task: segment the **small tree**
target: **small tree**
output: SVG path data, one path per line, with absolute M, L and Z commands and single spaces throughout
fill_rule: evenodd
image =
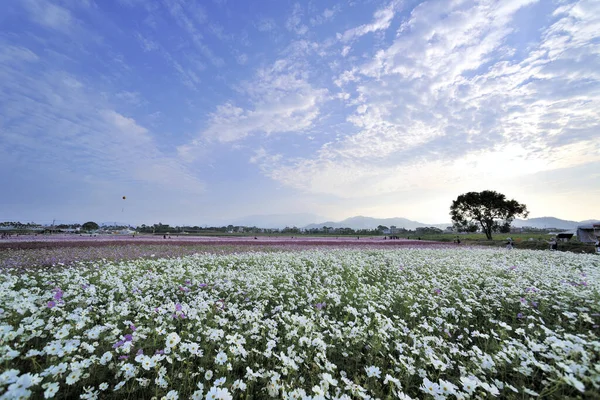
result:
M 85 231 L 90 231 L 99 229 L 99 225 L 96 223 L 92 221 L 87 221 L 89 222 L 84 223 L 81 228 Z
M 460 195 L 452 204 L 450 208 L 450 214 L 455 227 L 460 230 L 469 230 L 476 223 L 480 225 L 488 240 L 492 240 L 492 232 L 503 231 L 509 230 L 512 222 L 516 216 L 528 217 L 528 213 L 526 205 L 518 203 L 516 200 L 507 200 L 505 195 L 494 191 L 487 191 L 478 192 L 470 192 Z
M 383 232 L 388 230 L 390 228 L 386 227 L 388 226 L 378 225 L 377 230 L 379 233 L 383 233 Z

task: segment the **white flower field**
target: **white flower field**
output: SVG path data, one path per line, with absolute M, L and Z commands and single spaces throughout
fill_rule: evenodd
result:
M 600 258 L 592 255 L 552 252 L 456 248 L 452 249 L 354 250 L 314 250 L 220 255 L 200 254 L 177 258 L 113 262 L 99 261 L 51 270 L 4 271 L 0 278 L 0 398 L 258 399 L 271 398 L 299 399 L 520 398 L 599 398 L 600 387 Z

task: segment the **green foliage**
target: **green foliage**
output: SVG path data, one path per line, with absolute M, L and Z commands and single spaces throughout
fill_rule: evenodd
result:
M 471 232 L 475 224 L 478 224 L 488 240 L 492 240 L 492 232 L 509 232 L 511 224 L 516 215 L 526 217 L 528 213 L 526 205 L 519 203 L 515 200 L 507 200 L 505 195 L 494 191 L 487 190 L 480 192 L 470 192 L 460 195 L 452 204 L 450 208 L 450 213 L 453 223 L 457 230 Z
M 99 229 L 99 225 L 96 223 L 92 221 L 88 221 L 82 225 L 82 229 L 85 231 L 91 231 Z

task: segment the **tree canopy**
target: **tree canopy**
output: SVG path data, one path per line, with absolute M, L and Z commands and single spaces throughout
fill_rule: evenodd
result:
M 474 225 L 478 224 L 486 235 L 488 240 L 492 240 L 492 232 L 506 232 L 510 231 L 510 226 L 516 216 L 528 217 L 528 213 L 526 205 L 520 203 L 515 200 L 507 200 L 505 195 L 492 190 L 487 190 L 480 192 L 470 192 L 460 195 L 452 204 L 450 208 L 450 213 L 454 226 L 460 231 L 467 231 L 472 230 Z
M 99 225 L 96 223 L 92 221 L 87 221 L 89 222 L 84 223 L 81 228 L 85 231 L 88 231 L 95 230 L 99 229 Z

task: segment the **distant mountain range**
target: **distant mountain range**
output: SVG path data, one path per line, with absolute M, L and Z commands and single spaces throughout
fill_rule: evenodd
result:
M 319 223 L 310 224 L 304 227 L 306 229 L 322 228 L 324 226 L 335 228 L 369 229 L 374 229 L 381 225 L 388 227 L 395 226 L 398 228 L 404 228 L 409 230 L 413 230 L 418 227 L 436 227 L 442 229 L 452 225 L 451 223 L 433 224 L 426 224 L 404 218 L 397 217 L 393 218 L 376 218 L 361 216 L 356 216 L 338 222 L 330 221 Z
M 442 229 L 452 225 L 451 222 L 436 224 L 427 224 L 403 218 L 375 218 L 360 216 L 356 216 L 338 222 L 330 221 L 310 224 L 304 227 L 306 229 L 321 228 L 324 226 L 336 228 L 369 229 L 373 229 L 380 225 L 389 227 L 393 225 L 399 228 L 403 228 L 413 230 L 418 227 L 436 227 Z M 541 229 L 547 229 L 552 228 L 573 230 L 582 225 L 586 225 L 600 222 L 599 220 L 572 221 L 559 219 L 554 217 L 541 217 L 539 218 L 533 218 L 525 220 L 519 219 L 514 220 L 512 226 L 517 227 L 531 227 Z

